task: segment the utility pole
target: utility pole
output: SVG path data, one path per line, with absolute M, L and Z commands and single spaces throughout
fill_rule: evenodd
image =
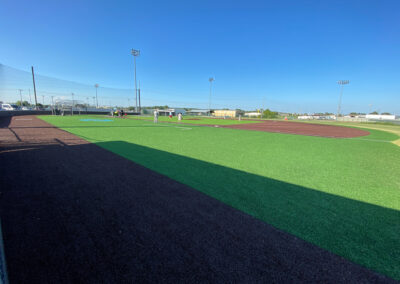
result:
M 216 80 L 212 77 L 209 78 L 210 86 L 209 101 L 209 116 L 211 116 L 211 102 L 212 86 L 212 82 Z
M 99 84 L 95 84 L 94 87 L 95 85 L 96 93 L 96 108 L 98 108 L 98 103 L 97 90 L 99 86 Z
M 137 88 L 136 71 L 136 57 L 140 55 L 140 50 L 131 49 L 131 54 L 133 55 L 134 59 L 134 71 L 135 89 L 135 97 L 136 103 L 135 108 L 135 112 L 138 112 L 138 92 Z
M 30 90 L 30 88 L 28 89 L 29 93 L 30 105 L 32 105 L 31 95 Z
M 19 89 L 20 99 L 20 106 L 22 109 L 23 104 L 22 103 L 22 89 Z
M 35 83 L 34 70 L 33 66 L 30 68 L 32 69 L 33 85 L 34 89 L 35 103 L 35 109 L 38 110 L 37 102 L 36 89 Z
M 342 100 L 343 90 L 344 85 L 349 84 L 349 80 L 340 80 L 337 82 L 340 86 L 341 85 L 339 101 L 337 115 L 336 119 L 337 121 L 341 112 L 341 104 Z

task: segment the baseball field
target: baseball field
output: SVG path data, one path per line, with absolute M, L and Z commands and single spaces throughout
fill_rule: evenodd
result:
M 114 154 L 179 183 L 244 214 L 312 246 L 322 250 L 301 262 L 295 254 L 286 256 L 296 263 L 300 270 L 307 269 L 303 262 L 320 259 L 323 251 L 366 270 L 350 280 L 362 281 L 362 273 L 378 273 L 377 281 L 390 282 L 390 278 L 400 281 L 400 186 L 400 147 L 391 142 L 398 140 L 399 136 L 394 132 L 381 131 L 367 125 L 351 125 L 351 127 L 303 124 L 283 121 L 277 122 L 243 121 L 203 118 L 186 119 L 181 123 L 160 117 L 160 123 L 153 123 L 151 118 L 139 119 L 130 117 L 125 119 L 100 116 L 41 116 L 32 120 L 37 124 L 30 126 L 31 120 L 15 122 L 14 128 L 9 126 L 21 140 L 30 135 L 29 131 L 61 130 Z M 146 176 L 129 188 L 120 190 L 135 191 L 151 182 L 151 178 Z M 335 269 L 321 267 L 312 275 L 321 275 Z M 86 171 L 92 167 L 91 161 L 88 157 L 81 166 Z M 209 216 L 224 223 L 225 218 L 222 214 Z M 146 208 L 155 214 L 162 214 L 162 210 L 157 213 L 157 208 Z M 158 184 L 154 190 L 163 192 L 163 186 Z M 245 226 L 243 219 L 237 219 L 238 224 Z M 224 237 L 215 235 L 215 242 Z M 79 154 L 84 158 L 86 153 L 82 150 Z M 271 259 L 276 256 L 265 251 Z M 7 248 L 7 234 L 4 241 Z M 225 250 L 235 249 L 226 246 Z M 62 143 L 68 145 L 68 139 Z M 284 243 L 280 251 L 285 249 Z

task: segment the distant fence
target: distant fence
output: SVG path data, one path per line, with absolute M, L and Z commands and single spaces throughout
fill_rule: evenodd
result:
M 45 115 L 52 114 L 52 112 L 50 111 L 30 110 L 24 111 L 20 110 L 22 111 L 0 111 L 0 117 L 16 116 L 27 115 Z
M 49 115 L 53 114 L 51 110 L 23 110 L 19 111 L 18 110 L 14 111 L 0 111 L 0 117 L 16 116 L 29 115 Z M 110 114 L 110 110 L 99 110 L 95 111 L 87 110 L 89 111 L 84 110 L 74 109 L 74 114 L 77 115 L 81 114 L 94 115 L 106 115 Z M 126 112 L 127 115 L 140 115 L 140 113 L 132 112 Z M 64 110 L 64 114 L 67 115 L 71 115 L 71 110 Z
M 343 117 L 339 117 L 337 121 L 348 122 L 361 122 L 378 123 L 389 123 L 396 124 L 400 125 L 400 121 L 399 119 L 391 120 L 378 119 L 362 118 Z
M 338 116 L 337 121 L 350 122 L 367 122 L 372 121 L 366 118 L 364 118 L 348 117 L 339 117 Z

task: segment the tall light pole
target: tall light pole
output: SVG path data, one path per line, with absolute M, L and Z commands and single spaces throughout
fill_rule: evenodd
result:
M 140 79 L 139 81 L 138 95 L 139 103 L 139 111 L 141 114 L 141 94 L 140 83 Z
M 337 83 L 341 86 L 340 89 L 340 95 L 339 99 L 337 115 L 336 120 L 338 120 L 341 110 L 341 104 L 343 92 L 343 89 L 344 85 L 349 84 L 349 80 L 339 80 Z
M 74 101 L 74 93 L 70 94 L 72 95 L 72 104 L 71 111 L 71 115 L 73 115 Z
M 96 83 L 94 86 L 96 90 L 96 108 L 98 108 L 98 103 L 97 90 L 99 86 L 100 85 Z
M 51 96 L 52 106 L 52 113 L 54 116 L 54 99 L 53 101 L 54 96 Z
M 212 86 L 212 82 L 216 80 L 212 77 L 209 78 L 210 85 L 209 100 L 209 116 L 211 116 L 211 102 Z
M 35 109 L 38 110 L 37 102 L 36 87 L 35 83 L 34 70 L 33 66 L 31 67 L 32 71 L 33 86 L 34 90 L 35 104 Z
M 137 88 L 136 71 L 136 57 L 140 55 L 140 50 L 131 49 L 131 54 L 133 55 L 134 59 L 134 72 L 135 88 L 135 101 L 136 99 L 135 111 L 138 112 L 138 97 Z
M 93 99 L 93 104 L 95 107 L 96 104 L 96 100 L 95 102 L 96 97 L 92 97 Z

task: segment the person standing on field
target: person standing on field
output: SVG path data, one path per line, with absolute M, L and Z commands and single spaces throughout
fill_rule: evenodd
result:
M 157 110 L 154 110 L 154 123 L 158 123 L 158 114 Z
M 181 121 L 182 119 L 182 113 L 179 113 L 178 116 L 178 121 Z

